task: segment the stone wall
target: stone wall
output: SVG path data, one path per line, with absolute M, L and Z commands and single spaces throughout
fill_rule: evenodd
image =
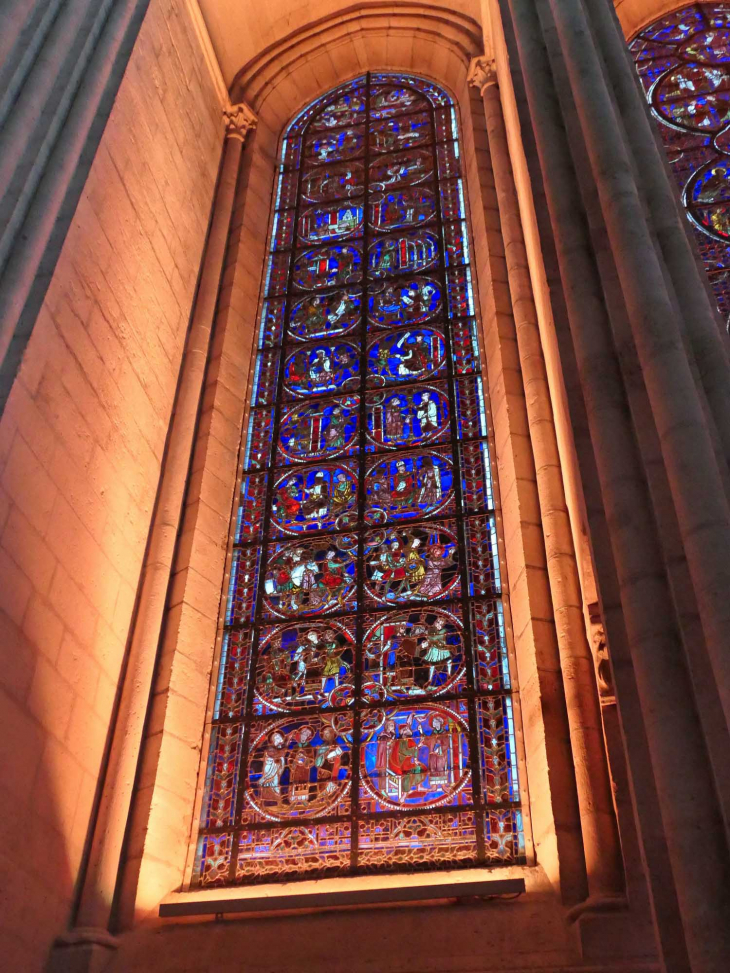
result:
M 152 1 L 0 426 L 0 621 L 4 661 L 0 673 L 0 803 L 3 825 L 1 927 L 4 960 L 9 969 L 40 969 L 53 937 L 65 927 L 84 844 L 129 629 L 221 151 L 220 105 L 184 4 L 172 0 Z

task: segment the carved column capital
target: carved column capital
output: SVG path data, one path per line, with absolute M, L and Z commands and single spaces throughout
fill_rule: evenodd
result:
M 479 88 L 480 94 L 484 92 L 485 88 L 491 85 L 497 85 L 496 64 L 494 57 L 489 55 L 481 55 L 471 59 L 467 78 L 469 85 Z
M 235 138 L 244 143 L 248 132 L 252 129 L 256 127 L 258 118 L 249 106 L 242 102 L 224 109 L 223 113 L 226 125 L 225 133 L 227 138 Z

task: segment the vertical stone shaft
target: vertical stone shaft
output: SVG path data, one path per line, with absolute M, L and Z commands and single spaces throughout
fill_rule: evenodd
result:
M 699 722 L 688 687 L 685 660 L 641 462 L 637 451 L 600 279 L 581 207 L 581 199 L 543 41 L 543 32 L 551 27 L 539 24 L 531 0 L 509 0 L 532 124 L 543 177 L 572 338 L 588 418 L 593 457 L 581 457 L 581 465 L 596 464 L 620 589 L 620 624 L 615 620 L 617 605 L 606 618 L 610 644 L 612 628 L 620 637 L 623 624 L 636 680 L 672 871 L 693 970 L 719 970 L 727 967 L 726 894 L 726 848 Z M 639 803 L 640 826 L 655 914 L 661 911 L 664 894 L 651 860 L 662 848 L 649 838 L 657 826 Z M 688 969 L 674 929 L 657 928 L 666 969 L 681 971 Z M 633 779 L 648 773 L 641 759 L 643 748 L 626 732 L 626 745 Z M 631 693 L 622 694 L 621 685 L 627 674 L 620 669 L 615 673 L 619 706 Z M 605 550 L 596 557 L 600 585 L 606 561 Z M 635 714 L 628 710 L 625 724 L 636 723 Z M 682 784 L 677 780 L 677 766 L 684 768 Z M 548 17 L 544 5 L 539 14 Z
M 730 510 L 701 399 L 692 373 L 671 296 L 667 292 L 662 266 L 647 226 L 631 160 L 581 2 L 550 0 L 550 7 L 561 46 L 581 128 L 621 284 L 638 357 L 660 439 L 662 454 L 698 604 L 705 638 L 726 717 L 730 724 L 730 656 L 727 645 L 730 622 L 730 559 Z M 730 384 L 730 368 L 726 380 Z
M 672 182 L 662 147 L 652 126 L 646 101 L 625 41 L 618 25 L 615 12 L 604 0 L 586 0 L 586 7 L 599 43 L 618 109 L 626 129 L 631 132 L 633 159 L 640 178 L 652 222 L 681 311 L 683 325 L 696 361 L 701 382 L 718 432 L 726 463 L 730 464 L 730 368 L 728 340 L 723 333 L 714 298 L 688 232 L 689 227 Z
M 482 93 L 503 238 L 518 349 L 526 392 L 526 404 L 534 457 L 550 584 L 575 768 L 589 891 L 592 898 L 620 895 L 624 890 L 615 817 L 610 787 L 593 659 L 587 640 L 577 568 L 563 485 L 552 411 L 514 180 L 508 150 L 498 85 L 488 83 L 482 87 Z
M 9 24 L 10 39 L 0 46 L 9 49 L 9 69 L 0 75 L 0 407 L 2 411 L 43 300 L 135 40 L 150 0 L 67 0 L 62 4 L 53 0 L 42 13 L 26 4 L 16 3 L 11 15 L 28 18 L 21 29 Z
M 217 299 L 227 243 L 243 143 L 239 136 L 226 139 L 207 243 L 190 328 L 188 334 L 139 590 L 130 644 L 122 675 L 118 707 L 112 727 L 111 744 L 102 781 L 101 799 L 94 824 L 94 832 L 76 920 L 76 926 L 106 929 L 109 923 L 147 713 L 153 682 L 156 658 L 201 397 Z

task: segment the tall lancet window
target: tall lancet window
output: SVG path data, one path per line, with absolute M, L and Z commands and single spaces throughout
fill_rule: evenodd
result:
M 259 343 L 234 527 L 195 874 L 199 885 L 246 883 L 288 877 L 508 863 L 523 858 L 511 692 L 489 461 L 487 416 L 482 391 L 456 116 L 451 98 L 433 84 L 413 77 L 375 74 L 358 78 L 319 99 L 290 124 L 283 142 L 264 283 Z
M 660 123 L 659 129 L 706 267 L 721 314 L 730 323 L 730 4 L 707 4 L 689 6 L 662 18 L 640 32 L 632 42 L 630 48 L 654 115 Z

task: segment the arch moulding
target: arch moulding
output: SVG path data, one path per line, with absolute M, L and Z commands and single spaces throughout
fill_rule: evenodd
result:
M 258 121 L 249 134 L 240 169 L 200 421 L 162 642 L 155 688 L 130 828 L 120 899 L 120 926 L 128 928 L 140 920 L 155 921 L 159 903 L 170 893 L 185 888 L 192 870 L 191 840 L 198 815 L 202 755 L 208 752 L 203 727 L 217 661 L 213 654 L 227 569 L 225 555 L 237 473 L 237 456 L 244 425 L 261 282 L 278 150 L 283 128 L 300 109 L 336 85 L 369 70 L 405 71 L 427 78 L 451 91 L 459 108 L 466 184 L 471 218 L 483 347 L 490 366 L 487 371 L 496 468 L 502 499 L 503 568 L 512 594 L 513 646 L 523 711 L 523 783 L 532 789 L 531 825 L 537 868 L 503 870 L 525 874 L 529 890 L 539 891 L 556 906 L 583 901 L 586 881 L 554 625 L 539 517 L 534 465 L 517 349 L 501 322 L 512 313 L 481 96 L 467 81 L 471 59 L 484 53 L 483 29 L 474 19 L 450 9 L 416 2 L 365 2 L 313 23 L 273 44 L 242 67 L 230 87 L 230 102 L 248 104 Z

